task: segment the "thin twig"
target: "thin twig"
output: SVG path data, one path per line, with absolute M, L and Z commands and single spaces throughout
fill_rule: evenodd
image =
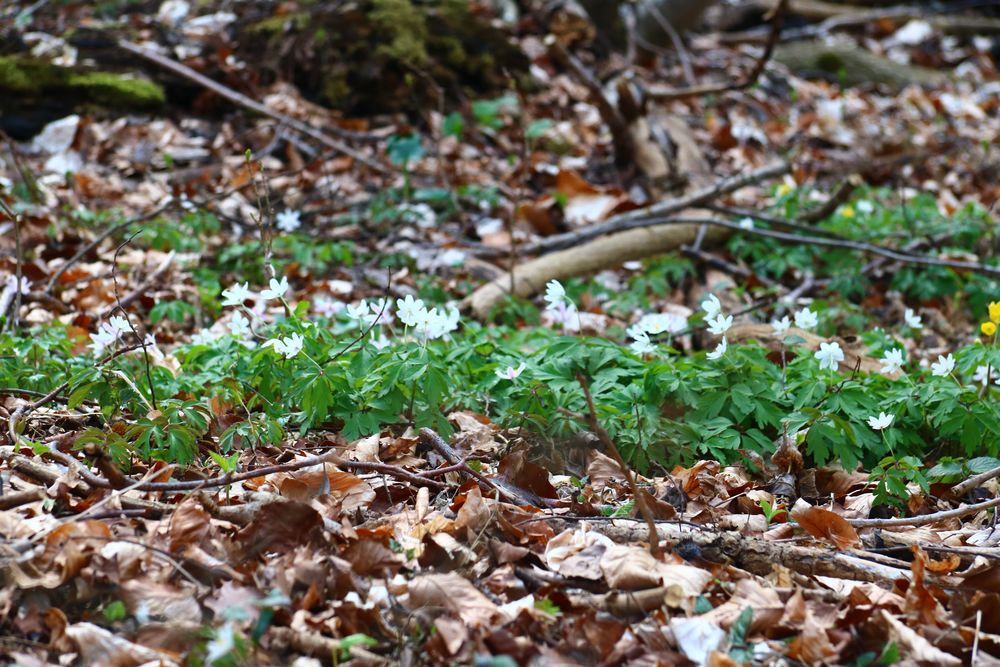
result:
M 741 80 L 724 84 L 709 84 L 679 89 L 651 89 L 647 91 L 650 98 L 660 101 L 673 100 L 701 96 L 745 89 L 754 85 L 761 75 L 772 55 L 779 38 L 784 15 L 788 4 L 788 0 L 780 0 L 771 13 L 771 29 L 763 52 L 752 70 Z
M 635 143 L 628 127 L 628 123 L 619 110 L 608 98 L 601 84 L 587 69 L 582 63 L 557 41 L 552 40 L 548 49 L 551 58 L 568 68 L 579 82 L 586 87 L 601 117 L 611 132 L 615 163 L 620 169 L 634 163 Z
M 655 518 L 647 502 L 646 492 L 638 488 L 634 475 L 624 459 L 610 435 L 601 424 L 598 418 L 587 380 L 582 372 L 578 372 L 576 377 L 585 396 L 588 412 L 584 417 L 591 429 L 619 465 L 632 493 L 637 508 L 645 520 L 649 530 L 649 551 L 656 558 L 659 553 L 659 537 L 656 527 Z
M 646 0 L 645 7 L 652 15 L 656 21 L 668 36 L 676 52 L 679 61 L 680 61 L 685 80 L 688 86 L 695 86 L 693 70 L 690 61 L 690 57 L 686 49 L 680 36 L 674 26 L 663 15 L 656 2 Z
M 493 490 L 509 502 L 516 504 L 523 504 L 524 499 L 519 497 L 509 489 L 504 488 L 481 473 L 472 469 L 458 453 L 437 433 L 431 429 L 425 427 L 420 429 L 419 434 L 422 440 L 440 453 L 450 464 L 461 467 L 461 471 Z
M 846 203 L 850 198 L 857 186 L 860 179 L 855 175 L 852 176 L 843 181 L 834 193 L 830 196 L 828 200 L 818 207 L 804 211 L 798 216 L 797 221 L 805 223 L 812 223 L 824 220 L 832 215 L 840 205 Z
M 130 317 L 123 304 L 120 294 L 117 276 L 117 268 L 118 260 L 121 250 L 133 240 L 142 230 L 138 230 L 123 241 L 116 249 L 112 262 L 112 271 L 113 289 L 117 307 L 126 321 L 132 333 L 138 340 L 143 352 L 145 373 L 151 397 L 151 410 L 157 410 L 156 395 L 151 373 L 151 363 L 145 337 L 137 331 Z M 160 266 L 146 282 L 131 293 L 135 295 L 143 293 L 147 285 L 151 286 L 158 275 L 164 271 L 175 253 L 171 252 Z M 132 387 L 144 402 L 146 398 L 138 391 L 137 387 Z M 130 383 L 130 379 L 121 374 L 126 383 Z
M 342 142 L 329 136 L 304 122 L 281 113 L 209 78 L 182 64 L 139 45 L 120 39 L 116 44 L 122 49 L 146 59 L 181 76 L 189 79 L 238 105 L 279 121 L 298 132 L 307 136 L 326 146 L 352 158 L 381 174 L 390 175 L 394 174 L 393 170 L 355 150 Z
M 48 393 L 43 395 L 34 402 L 19 407 L 8 417 L 8 433 L 10 437 L 12 448 L 16 450 L 17 445 L 22 441 L 16 431 L 17 424 L 28 417 L 31 413 L 60 395 L 70 385 L 69 381 L 65 381 Z M 95 369 L 124 354 L 139 348 L 142 346 L 136 345 L 120 349 L 106 356 L 94 364 Z M 0 460 L 6 459 L 6 452 L 0 456 Z
M 152 287 L 156 284 L 169 267 L 176 255 L 176 251 L 171 251 L 145 281 L 114 305 L 105 309 L 98 314 L 98 318 L 105 318 L 111 315 L 118 309 L 123 309 L 142 296 Z
M 870 253 L 905 263 L 929 266 L 938 266 L 981 273 L 985 275 L 1000 276 L 1000 267 L 971 262 L 942 259 L 928 256 L 907 254 L 896 250 L 860 241 L 815 237 L 757 228 L 743 228 L 738 223 L 717 219 L 693 218 L 668 218 L 654 217 L 635 220 L 617 225 L 616 231 L 665 225 L 712 225 L 726 228 L 740 233 L 771 238 L 794 244 L 841 248 Z M 578 234 L 581 238 L 591 236 L 588 234 Z M 590 228 L 584 227 L 578 231 L 583 232 Z
M 383 463 L 353 461 L 341 458 L 334 450 L 325 454 L 294 462 L 267 466 L 240 473 L 228 473 L 224 475 L 202 480 L 186 480 L 171 482 L 145 483 L 136 487 L 137 491 L 176 492 L 223 486 L 276 473 L 293 471 L 308 467 L 330 463 L 344 469 L 359 472 L 376 472 L 415 484 L 440 489 L 446 488 L 446 484 L 425 478 L 394 465 Z
M 63 264 L 59 268 L 50 278 L 44 290 L 46 294 L 51 294 L 62 275 L 70 268 L 76 264 L 107 238 L 124 229 L 136 223 L 154 218 L 167 210 L 176 202 L 171 198 L 158 206 L 144 213 L 129 218 L 104 230 L 82 248 Z
M 361 334 L 340 351 L 329 358 L 321 365 L 326 366 L 345 354 L 359 342 L 368 336 L 371 331 L 379 324 L 383 314 L 389 306 L 390 294 L 392 282 L 392 272 L 390 267 L 388 274 L 388 278 L 381 309 L 367 329 L 363 330 Z
M 659 202 L 650 206 L 614 216 L 603 222 L 589 225 L 574 231 L 550 236 L 533 243 L 527 244 L 521 248 L 522 254 L 531 254 L 552 251 L 576 245 L 583 241 L 607 234 L 637 227 L 651 226 L 649 221 L 688 208 L 698 206 L 740 189 L 787 173 L 791 167 L 786 163 L 778 162 L 746 173 L 724 178 L 713 184 L 684 196 Z
M 909 517 L 886 519 L 852 519 L 848 520 L 853 527 L 887 527 L 910 526 L 921 526 L 952 518 L 959 518 L 980 512 L 1000 505 L 1000 497 L 954 509 L 941 511 L 929 514 Z
M 150 551 L 154 556 L 158 556 L 176 569 L 185 578 L 199 589 L 204 589 L 204 584 L 197 579 L 185 568 L 177 561 L 169 551 L 140 541 L 124 537 L 116 536 L 109 537 L 90 535 L 91 536 L 77 535 L 70 535 L 68 539 L 75 540 L 96 540 L 109 542 L 120 542 L 135 545 Z

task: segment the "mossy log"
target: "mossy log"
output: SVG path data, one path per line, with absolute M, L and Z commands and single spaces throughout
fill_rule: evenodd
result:
M 355 113 L 425 109 L 428 103 L 437 108 L 441 92 L 451 97 L 483 97 L 505 89 L 511 79 L 527 73 L 528 59 L 500 28 L 472 10 L 467 0 L 359 0 L 347 3 L 319 3 L 295 13 L 250 22 L 238 27 L 238 43 L 242 56 L 256 63 L 264 75 L 264 83 L 279 79 L 292 81 L 308 98 L 327 106 Z
M 48 122 L 79 110 L 104 109 L 118 114 L 129 111 L 155 111 L 166 103 L 165 91 L 157 84 L 147 79 L 105 71 L 63 67 L 22 55 L 0 55 L 0 128 L 16 139 L 24 139 L 32 135 Z
M 163 105 L 166 99 L 163 89 L 153 81 L 124 74 L 63 67 L 28 57 L 18 55 L 0 56 L 0 92 L 22 97 L 36 97 L 58 95 L 69 96 L 69 101 L 115 109 L 150 109 Z
M 855 86 L 869 83 L 882 84 L 897 89 L 910 85 L 937 86 L 949 80 L 947 74 L 931 69 L 898 63 L 851 45 L 844 44 L 831 45 L 816 41 L 805 41 L 780 45 L 774 50 L 773 59 L 789 68 L 795 74 L 806 77 L 826 78 L 846 86 Z

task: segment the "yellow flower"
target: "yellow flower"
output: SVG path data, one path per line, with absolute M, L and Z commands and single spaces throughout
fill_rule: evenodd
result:
M 778 187 L 776 191 L 776 195 L 780 198 L 790 193 L 794 189 L 787 183 L 782 182 Z
M 987 336 L 993 336 L 997 331 L 997 325 L 992 322 L 983 322 L 980 327 L 983 334 Z
M 996 324 L 1000 324 L 1000 302 L 991 302 L 989 305 L 989 318 L 992 323 Z
M 855 212 L 853 206 L 847 205 L 841 209 L 841 213 L 842 217 L 847 218 L 855 218 Z

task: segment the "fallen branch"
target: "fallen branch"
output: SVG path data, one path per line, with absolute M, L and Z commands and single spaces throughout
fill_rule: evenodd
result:
M 694 241 L 701 225 L 689 224 L 685 225 L 650 227 L 630 230 L 595 240 L 580 246 L 552 253 L 520 264 L 516 272 L 513 294 L 523 297 L 528 297 L 542 290 L 547 282 L 554 279 L 562 280 L 620 266 L 623 262 L 642 259 L 675 250 Z M 478 319 L 486 319 L 499 302 L 511 294 L 509 280 L 506 276 L 481 286 L 461 302 L 460 308 L 471 309 Z M 723 230 L 716 228 L 709 231 L 709 240 L 719 240 L 724 237 Z
M 809 236 L 757 228 L 748 229 L 730 221 L 708 218 L 666 218 L 653 217 L 633 219 L 619 224 L 619 228 L 630 230 L 587 245 L 540 257 L 519 266 L 512 294 L 525 297 L 540 291 L 550 279 L 560 280 L 619 265 L 625 261 L 640 259 L 678 248 L 693 241 L 700 225 L 721 228 L 712 238 L 719 241 L 733 231 L 744 234 L 766 237 L 793 244 L 843 248 L 874 254 L 888 259 L 912 264 L 943 267 L 979 273 L 983 275 L 1000 276 L 1000 268 L 979 263 L 950 260 L 911 254 L 872 244 L 844 239 Z M 497 303 L 507 295 L 508 279 L 492 281 L 480 287 L 462 302 L 462 307 L 470 307 L 478 318 L 486 318 Z M 673 226 L 673 233 L 662 231 L 663 227 Z M 646 236 L 636 236 L 634 232 L 647 232 Z M 790 221 L 783 224 L 796 225 Z
M 7 510 L 37 501 L 46 497 L 45 490 L 40 488 L 0 495 L 0 510 Z
M 684 196 L 660 202 L 644 208 L 638 209 L 614 216 L 603 222 L 589 225 L 570 232 L 549 236 L 534 243 L 526 244 L 520 248 L 521 254 L 533 254 L 547 252 L 572 246 L 596 237 L 637 227 L 650 225 L 635 223 L 665 216 L 687 208 L 698 206 L 745 187 L 756 184 L 789 173 L 790 167 L 787 163 L 781 162 L 768 165 L 750 172 L 725 178 L 708 187 L 702 188 Z
M 277 473 L 294 471 L 304 468 L 329 463 L 343 469 L 358 472 L 370 472 L 382 474 L 418 485 L 441 489 L 446 488 L 445 484 L 410 472 L 398 466 L 383 463 L 352 461 L 343 458 L 332 451 L 325 454 L 289 463 L 271 465 L 240 473 L 232 473 L 201 480 L 185 480 L 170 482 L 151 482 L 138 485 L 136 489 L 142 491 L 168 492 L 178 492 L 225 486 L 243 481 Z
M 602 119 L 607 126 L 611 135 L 616 167 L 622 168 L 634 163 L 635 145 L 626 120 L 605 94 L 601 84 L 587 70 L 580 61 L 567 51 L 554 37 L 549 37 L 548 51 L 551 58 L 570 70 L 576 79 L 586 87 Z
M 987 509 L 1000 506 L 1000 497 L 971 505 L 917 516 L 887 519 L 854 519 L 848 520 L 853 527 L 871 527 L 922 526 L 953 518 L 958 518 L 974 514 Z
M 963 496 L 988 481 L 1000 476 L 1000 467 L 997 467 L 968 478 L 952 487 L 951 492 L 957 496 Z
M 846 203 L 850 198 L 857 186 L 862 182 L 860 177 L 856 175 L 852 175 L 840 184 L 835 192 L 821 205 L 815 208 L 805 210 L 797 218 L 798 222 L 807 223 L 812 223 L 824 220 L 832 215 L 840 205 Z
M 187 78 L 240 106 L 274 119 L 330 148 L 350 157 L 379 173 L 389 175 L 394 174 L 393 170 L 355 150 L 342 142 L 327 135 L 306 123 L 277 111 L 213 80 L 182 64 L 146 48 L 122 39 L 117 42 L 119 48 L 148 60 L 183 77 Z
M 441 436 L 431 429 L 426 427 L 419 430 L 420 439 L 435 449 L 453 466 L 457 467 L 464 473 L 493 490 L 506 501 L 518 505 L 552 505 L 544 499 L 534 496 L 528 497 L 524 491 L 504 483 L 500 480 L 492 480 L 470 467 L 467 463 Z
M 691 97 L 695 97 L 746 89 L 754 85 L 763 72 L 773 53 L 779 37 L 783 20 L 788 4 L 788 0 L 780 0 L 770 13 L 771 23 L 770 32 L 763 52 L 756 62 L 754 67 L 743 79 L 725 84 L 708 84 L 679 89 L 670 89 L 654 88 L 647 91 L 649 97 L 658 101 L 667 101 Z
M 680 526 L 675 523 L 661 522 L 657 524 L 658 536 L 665 546 L 682 550 L 688 558 L 696 557 L 713 563 L 732 564 L 753 574 L 763 576 L 770 574 L 776 566 L 783 566 L 795 572 L 810 576 L 824 576 L 876 583 L 891 588 L 899 580 L 911 580 L 911 570 L 876 563 L 846 553 L 813 547 L 808 547 L 746 536 L 734 531 L 715 532 L 707 528 L 694 528 L 688 525 Z M 646 525 L 639 523 L 599 522 L 589 526 L 589 530 L 598 532 L 619 543 L 627 544 L 648 540 L 649 529 Z M 953 577 L 933 577 L 926 575 L 928 580 L 941 586 L 956 587 L 961 583 Z M 575 528 L 571 522 L 556 518 L 549 522 L 556 530 Z

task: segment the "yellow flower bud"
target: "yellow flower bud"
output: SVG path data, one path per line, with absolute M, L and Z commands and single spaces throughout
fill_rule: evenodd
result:
M 848 205 L 841 208 L 841 213 L 842 217 L 851 219 L 855 217 L 855 212 L 852 206 Z
M 1000 324 L 1000 302 L 991 302 L 989 305 L 989 318 L 992 323 L 996 324 Z
M 992 322 L 983 322 L 980 327 L 983 334 L 987 336 L 993 336 L 997 331 L 997 325 Z

